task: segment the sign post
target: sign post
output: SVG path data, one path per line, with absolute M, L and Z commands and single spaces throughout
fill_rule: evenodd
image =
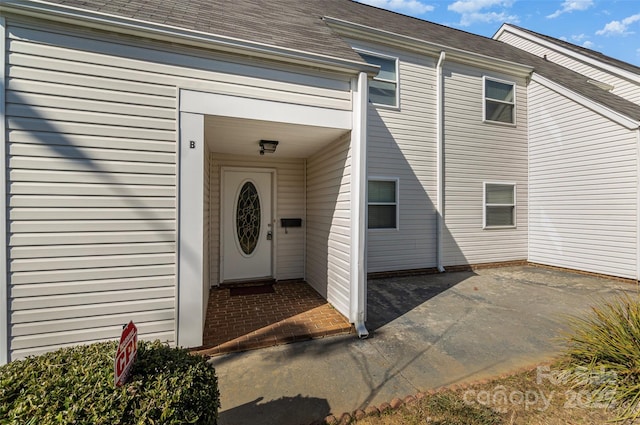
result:
M 115 386 L 118 387 L 122 385 L 127 381 L 129 374 L 137 353 L 137 328 L 131 320 L 123 329 L 117 350 L 114 362 L 114 374 Z

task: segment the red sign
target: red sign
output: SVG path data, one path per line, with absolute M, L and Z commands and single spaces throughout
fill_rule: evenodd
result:
M 120 386 L 124 384 L 128 378 L 129 373 L 135 359 L 137 352 L 137 328 L 131 320 L 123 329 L 117 351 L 114 363 L 115 377 L 115 385 Z

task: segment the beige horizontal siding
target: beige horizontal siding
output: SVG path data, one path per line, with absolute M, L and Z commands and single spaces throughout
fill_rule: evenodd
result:
M 348 110 L 352 107 L 349 81 L 330 74 L 295 72 L 265 62 L 222 61 L 199 49 L 183 49 L 179 52 L 160 43 L 22 18 L 11 18 L 7 27 L 6 127 L 7 133 L 9 259 L 11 302 L 10 358 L 14 359 L 72 344 L 117 338 L 124 322 L 135 319 L 142 338 L 175 342 L 177 191 L 176 183 L 177 95 L 180 88 Z M 301 160 L 278 167 L 283 176 L 280 206 L 283 216 L 304 217 L 303 164 Z M 283 261 L 277 272 L 280 278 L 300 278 L 304 275 L 304 233 L 292 228 L 286 236 L 277 228 Z M 213 258 L 218 254 L 214 235 L 217 207 L 205 198 L 205 232 L 212 233 L 203 255 Z M 204 189 L 217 201 L 212 174 Z M 212 262 L 210 275 L 217 273 Z
M 351 160 L 350 137 L 343 137 L 307 160 L 307 175 L 306 186 L 307 198 L 306 207 L 307 211 L 306 240 L 306 280 L 313 287 L 345 316 L 350 317 L 350 286 L 351 216 L 351 199 L 350 195 L 351 181 Z
M 389 108 L 370 104 L 368 110 L 367 145 L 367 172 L 369 177 L 399 179 L 399 221 L 397 230 L 369 230 L 367 237 L 367 268 L 369 272 L 387 271 L 433 267 L 436 263 L 436 161 L 435 62 L 434 58 L 402 50 L 354 40 L 350 42 L 356 48 L 398 58 L 399 68 L 399 108 Z
M 530 84 L 530 228 L 529 259 L 534 262 L 630 278 L 637 278 L 637 142 L 637 131 L 631 131 L 535 82 Z
M 524 80 L 506 75 L 499 75 L 468 67 L 445 62 L 444 105 L 445 205 L 444 251 L 443 256 L 444 265 L 454 265 L 484 263 L 526 259 L 527 255 L 527 99 L 526 84 Z M 504 182 L 516 184 L 516 229 L 483 229 L 483 182 Z M 504 126 L 483 122 L 483 75 L 516 83 L 516 126 Z

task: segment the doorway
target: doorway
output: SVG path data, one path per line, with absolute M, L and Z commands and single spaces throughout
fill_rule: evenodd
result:
M 222 169 L 222 200 L 221 241 L 221 281 L 226 282 L 269 278 L 273 278 L 273 248 L 274 240 L 273 217 L 273 180 L 274 174 L 272 170 Z

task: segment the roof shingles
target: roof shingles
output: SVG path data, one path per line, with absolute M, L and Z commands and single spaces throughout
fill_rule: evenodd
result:
M 617 111 L 635 120 L 640 120 L 640 106 L 587 83 L 587 77 L 502 42 L 411 17 L 348 0 L 315 0 L 311 1 L 289 0 L 47 0 L 50 3 L 103 13 L 212 34 L 322 55 L 357 61 L 361 60 L 344 40 L 337 35 L 322 21 L 322 17 L 328 16 L 418 39 L 534 67 L 537 73 L 566 87 L 571 90 Z

